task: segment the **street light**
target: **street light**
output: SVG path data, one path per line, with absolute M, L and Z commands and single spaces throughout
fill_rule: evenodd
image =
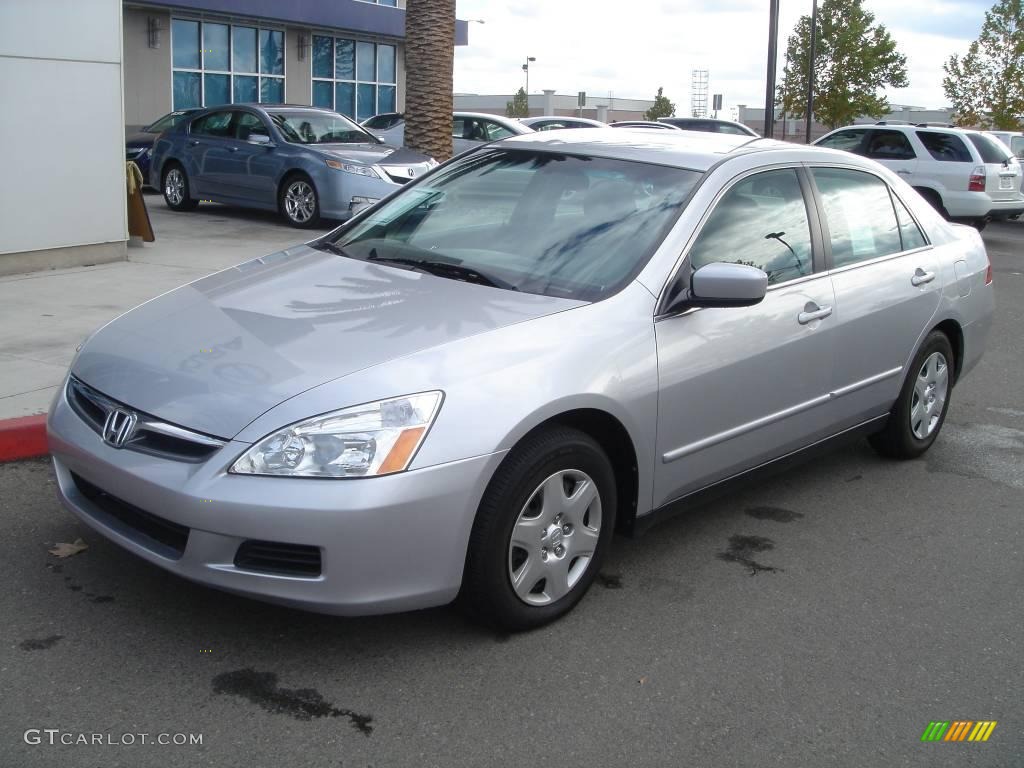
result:
M 812 0 L 812 10 L 807 73 L 808 83 L 805 137 L 805 143 L 810 144 L 811 140 L 812 119 L 814 100 L 814 88 L 815 60 L 817 36 L 816 30 L 818 5 L 817 0 Z
M 530 63 L 536 61 L 536 57 L 528 56 L 525 63 L 521 66 L 526 76 L 527 111 L 529 111 L 528 103 L 529 87 L 529 73 Z

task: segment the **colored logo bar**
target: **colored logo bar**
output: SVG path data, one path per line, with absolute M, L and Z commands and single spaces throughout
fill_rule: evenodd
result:
M 931 721 L 922 734 L 920 740 L 924 742 L 945 741 L 951 741 L 960 742 L 964 741 L 977 742 L 988 741 L 998 721 Z

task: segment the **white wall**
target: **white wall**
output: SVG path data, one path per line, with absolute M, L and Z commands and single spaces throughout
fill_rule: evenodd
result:
M 126 229 L 122 79 L 121 0 L 0 0 L 0 102 L 4 118 L 0 122 L 0 146 L 4 155 L 0 177 L 0 254 L 106 243 L 123 244 L 127 238 Z

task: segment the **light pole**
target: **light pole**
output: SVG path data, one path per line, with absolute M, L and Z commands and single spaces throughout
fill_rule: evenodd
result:
M 779 0 L 770 0 L 769 36 L 768 47 L 767 76 L 765 106 L 764 138 L 773 138 L 774 130 L 774 114 L 778 34 L 779 6 Z
M 815 60 L 817 36 L 816 26 L 818 5 L 817 0 L 812 0 L 812 8 L 807 77 L 808 82 L 807 105 L 805 136 L 805 143 L 810 145 L 813 115 L 815 70 Z
M 526 82 L 525 89 L 527 97 L 527 111 L 529 115 L 529 73 L 530 63 L 536 61 L 536 57 L 528 56 L 522 67 L 526 77 Z

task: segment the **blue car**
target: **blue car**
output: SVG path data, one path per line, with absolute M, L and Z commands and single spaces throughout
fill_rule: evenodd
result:
M 322 218 L 344 220 L 438 165 L 426 155 L 388 146 L 346 117 L 330 110 L 303 106 L 261 104 L 224 106 L 206 109 L 189 116 L 160 135 L 155 142 L 149 174 L 150 185 L 160 189 L 169 208 L 179 211 L 193 210 L 202 199 L 280 212 L 293 227 L 314 228 Z
M 185 109 L 174 111 L 165 115 L 156 121 L 144 127 L 137 133 L 126 138 L 126 160 L 133 161 L 138 165 L 143 175 L 143 179 L 149 179 L 149 170 L 153 146 L 156 137 L 190 115 L 200 111 L 199 109 Z

